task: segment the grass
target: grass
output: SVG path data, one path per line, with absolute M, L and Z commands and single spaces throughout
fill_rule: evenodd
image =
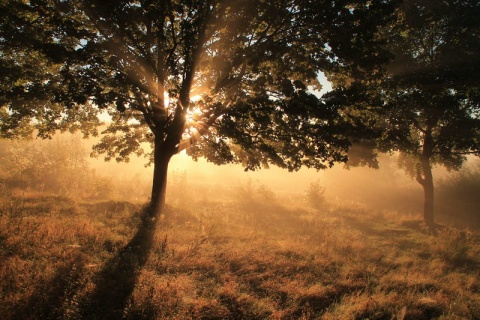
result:
M 4 197 L 0 202 L 0 311 L 3 319 L 373 319 L 480 319 L 480 235 L 478 231 L 442 226 L 436 236 L 428 234 L 417 220 L 388 212 L 374 212 L 359 204 L 337 205 L 317 209 L 284 203 L 274 199 L 267 203 L 260 198 L 246 195 L 236 200 L 191 197 L 188 203 L 167 208 L 156 229 L 142 221 L 143 205 L 112 201 L 89 203 L 40 194 L 25 195 L 16 197 Z

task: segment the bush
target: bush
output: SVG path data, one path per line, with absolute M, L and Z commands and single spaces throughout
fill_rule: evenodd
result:
M 270 202 L 274 201 L 276 200 L 276 196 L 275 192 L 271 190 L 272 189 L 267 186 L 262 184 L 257 189 L 257 194 L 261 201 Z
M 325 187 L 321 186 L 320 181 L 321 180 L 317 180 L 314 182 L 310 183 L 309 187 L 308 188 L 305 192 L 305 199 L 308 205 L 314 208 L 318 209 L 324 206 L 326 201 L 325 200 L 325 191 L 326 191 Z

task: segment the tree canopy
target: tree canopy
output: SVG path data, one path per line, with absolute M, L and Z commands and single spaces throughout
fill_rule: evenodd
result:
M 113 118 L 93 153 L 106 155 L 106 159 L 128 160 L 129 154 L 144 155 L 144 143 L 152 144 L 151 160 L 155 165 L 152 196 L 153 208 L 160 208 L 163 199 L 168 162 L 173 155 L 184 149 L 193 157 L 202 156 L 218 164 L 232 162 L 241 163 L 249 170 L 272 164 L 292 170 L 305 166 L 322 169 L 345 159 L 352 122 L 344 122 L 335 105 L 324 104 L 310 90 L 319 88 L 317 76 L 320 69 L 334 73 L 345 68 L 359 73 L 379 63 L 383 58 L 373 34 L 393 7 L 394 1 L 315 1 L 305 0 L 169 1 L 37 0 L 33 1 L 1 0 L 0 66 L 2 73 L 2 87 L 0 91 L 0 124 L 2 137 L 13 137 L 28 133 L 33 124 L 40 137 L 49 137 L 55 130 L 80 129 L 86 134 L 96 134 L 99 113 L 106 112 Z

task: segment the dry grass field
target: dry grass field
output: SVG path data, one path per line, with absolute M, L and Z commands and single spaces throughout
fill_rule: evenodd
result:
M 143 205 L 118 201 L 90 202 L 37 193 L 10 194 L 5 192 L 0 201 L 0 314 L 2 319 L 363 319 L 480 319 L 480 232 L 440 225 L 437 235 L 427 234 L 418 219 L 390 212 L 374 211 L 360 204 L 326 205 L 316 208 L 279 201 L 266 189 L 254 194 L 241 189 L 236 198 L 202 197 L 173 201 L 155 228 L 142 222 Z

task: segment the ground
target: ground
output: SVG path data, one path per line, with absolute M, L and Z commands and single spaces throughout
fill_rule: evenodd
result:
M 480 319 L 480 232 L 440 225 L 436 235 L 424 230 L 418 218 L 387 212 L 374 211 L 361 204 L 325 204 L 315 208 L 296 202 L 281 202 L 268 192 L 257 196 L 239 193 L 237 199 L 202 198 L 186 202 L 172 201 L 154 230 L 151 223 L 143 219 L 145 205 L 119 201 L 94 202 L 42 194 L 17 194 L 2 198 L 0 208 L 0 315 L 5 319 L 368 319 Z

